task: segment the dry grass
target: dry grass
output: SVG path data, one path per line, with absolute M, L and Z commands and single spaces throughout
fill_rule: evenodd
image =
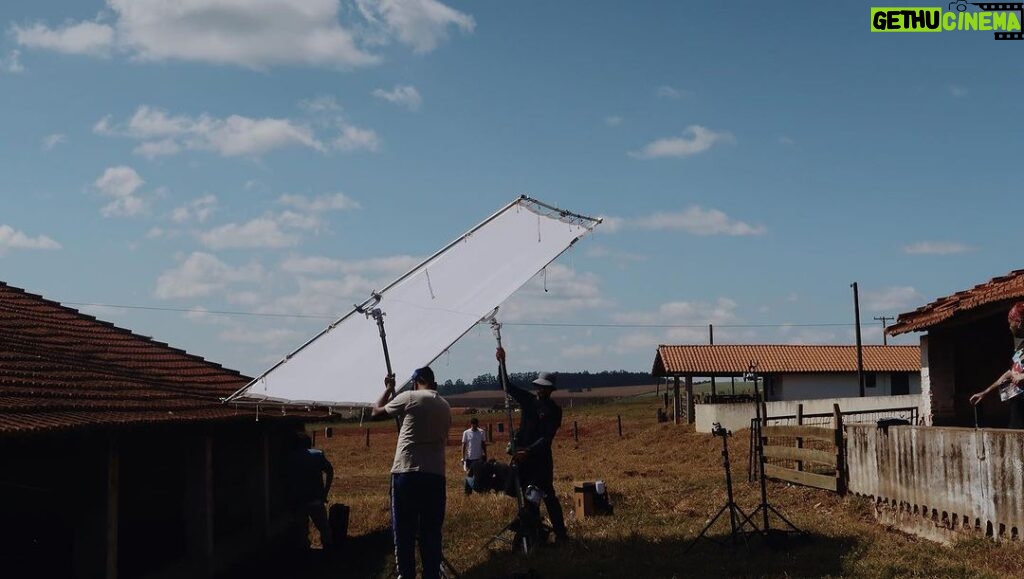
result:
M 690 552 L 683 552 L 705 523 L 725 501 L 720 438 L 694 433 L 692 427 L 656 423 L 654 399 L 640 399 L 622 403 L 566 410 L 563 425 L 555 446 L 556 488 L 563 504 L 572 541 L 568 544 L 541 550 L 528 559 L 504 550 L 493 552 L 484 549 L 485 542 L 515 515 L 513 499 L 495 495 L 464 496 L 457 447 L 449 447 L 448 505 L 444 534 L 446 556 L 465 578 L 509 577 L 513 573 L 534 569 L 543 577 L 874 577 L 1020 577 L 1024 571 L 1024 548 L 1020 543 L 997 544 L 981 539 L 946 547 L 883 528 L 875 523 L 867 500 L 770 482 L 769 494 L 772 504 L 809 535 L 804 539 L 790 539 L 784 548 L 772 549 L 759 540 L 733 549 L 702 541 Z M 395 432 L 382 430 L 372 435 L 369 449 L 361 436 L 336 436 L 322 444 L 337 469 L 332 499 L 351 505 L 350 542 L 342 572 L 351 577 L 389 577 L 393 567 L 388 515 L 388 474 L 395 442 Z M 615 505 L 615 516 L 576 520 L 571 508 L 573 481 L 604 479 Z M 748 437 L 744 429 L 729 440 L 737 502 L 749 512 L 759 501 L 758 485 L 747 483 Z M 572 421 L 578 421 L 585 435 L 577 446 L 572 439 Z M 623 415 L 623 439 L 617 435 L 616 415 Z M 720 538 L 727 533 L 727 519 L 714 529 Z

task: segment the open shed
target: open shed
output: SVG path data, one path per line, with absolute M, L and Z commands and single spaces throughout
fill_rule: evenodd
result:
M 925 332 L 920 341 L 922 357 L 921 380 L 923 397 L 931 425 L 974 426 L 974 410 L 969 401 L 970 395 L 986 387 L 1009 367 L 1015 344 L 1007 325 L 1007 312 L 1014 302 L 1024 299 L 1024 270 L 1016 270 L 976 286 L 935 300 L 910 312 L 900 314 L 895 324 L 886 329 L 891 336 L 911 332 Z M 979 419 L 985 426 L 1002 427 L 1008 422 L 1009 409 L 992 395 L 979 406 Z
M 160 577 L 211 576 L 229 568 L 246 556 L 305 538 L 305 528 L 297 529 L 284 496 L 284 451 L 302 418 L 274 413 L 256 420 L 253 409 L 225 406 L 220 401 L 250 380 L 240 373 L 0 282 L 0 487 L 0 547 L 4 568 L 15 576 L 60 577 Z

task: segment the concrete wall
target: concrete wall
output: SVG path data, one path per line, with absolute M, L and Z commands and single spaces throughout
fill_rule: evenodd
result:
M 842 411 L 868 410 L 904 407 L 916 407 L 920 410 L 922 403 L 922 398 L 920 394 L 897 396 L 881 396 L 842 398 L 833 398 L 814 400 L 771 401 L 766 403 L 768 416 L 795 415 L 799 404 L 804 404 L 804 414 L 831 413 L 833 404 L 839 404 Z M 755 415 L 755 408 L 753 404 L 701 404 L 696 406 L 696 432 L 711 432 L 712 424 L 718 422 L 731 431 L 749 427 L 750 421 Z M 881 415 L 869 415 L 864 419 L 877 420 Z
M 963 535 L 985 533 L 996 538 L 1017 538 L 1020 530 L 1024 530 L 1024 431 L 911 426 L 889 428 L 887 433 L 869 425 L 846 425 L 845 447 L 848 470 L 848 491 L 874 498 L 878 517 L 885 523 L 933 540 L 950 542 Z
M 849 397 L 859 397 L 859 387 L 857 375 L 853 374 L 791 374 L 775 377 L 769 400 L 804 400 Z M 875 387 L 865 388 L 865 396 L 889 396 L 891 392 L 891 373 L 875 373 Z M 917 394 L 921 392 L 921 374 L 912 374 L 909 378 L 909 394 Z

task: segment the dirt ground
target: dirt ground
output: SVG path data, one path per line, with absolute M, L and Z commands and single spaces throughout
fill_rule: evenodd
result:
M 650 397 L 620 403 L 567 409 L 555 447 L 555 484 L 566 515 L 571 542 L 538 550 L 529 558 L 510 552 L 507 547 L 490 550 L 484 546 L 514 515 L 515 501 L 502 495 L 464 495 L 458 446 L 449 446 L 447 512 L 444 530 L 445 556 L 464 578 L 506 578 L 531 571 L 542 578 L 799 577 L 1024 577 L 1024 547 L 1018 542 L 997 544 L 981 538 L 944 546 L 887 529 L 874 521 L 871 504 L 865 499 L 774 482 L 768 486 L 769 502 L 806 534 L 770 545 L 760 538 L 734 548 L 703 541 L 688 549 L 695 536 L 726 500 L 720 438 L 695 433 L 692 427 L 656 422 L 657 400 Z M 386 578 L 394 572 L 388 513 L 388 475 L 396 437 L 392 430 L 375 428 L 367 448 L 364 436 L 339 436 L 317 440 L 337 469 L 331 500 L 351 505 L 350 538 L 340 561 L 328 564 L 316 558 L 300 576 Z M 615 509 L 614 516 L 577 519 L 572 507 L 573 481 L 590 481 L 605 480 Z M 759 485 L 747 482 L 748 431 L 742 430 L 729 439 L 736 499 L 741 508 L 750 512 L 759 502 Z M 728 521 L 724 517 L 712 532 L 719 540 L 728 535 Z M 578 444 L 572 440 L 572 422 L 578 422 L 583 433 Z M 492 456 L 504 457 L 503 442 L 492 446 Z M 623 436 L 619 438 L 617 417 L 622 416 Z M 456 416 L 456 423 L 468 420 L 469 416 Z M 782 523 L 773 517 L 772 526 Z

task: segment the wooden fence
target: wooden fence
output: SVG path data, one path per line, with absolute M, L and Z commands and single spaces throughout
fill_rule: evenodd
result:
M 833 408 L 833 425 L 829 427 L 803 425 L 802 404 L 798 409 L 796 425 L 764 426 L 761 430 L 764 470 L 765 476 L 791 483 L 834 491 L 841 494 L 845 492 L 845 483 L 843 454 L 844 450 L 842 416 L 837 403 Z M 762 405 L 762 416 L 767 416 Z M 769 460 L 779 461 L 770 464 Z

